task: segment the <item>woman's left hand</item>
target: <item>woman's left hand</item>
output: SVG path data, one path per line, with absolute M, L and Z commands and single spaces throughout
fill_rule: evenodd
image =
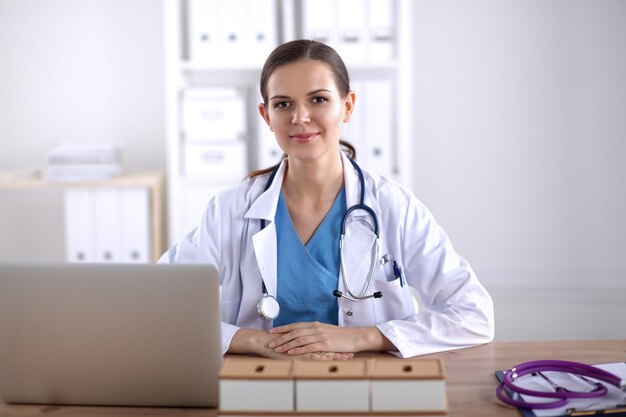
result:
M 390 343 L 376 327 L 362 328 L 348 328 L 317 322 L 298 322 L 270 329 L 270 333 L 282 335 L 271 341 L 269 347 L 280 353 L 285 353 L 291 355 L 302 355 L 329 352 L 339 352 L 354 353 L 366 350 L 383 350 Z

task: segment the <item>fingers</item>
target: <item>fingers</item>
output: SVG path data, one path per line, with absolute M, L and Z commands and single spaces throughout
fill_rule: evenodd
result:
M 321 360 L 325 361 L 336 360 L 348 360 L 354 357 L 354 353 L 334 352 L 316 352 L 308 354 L 300 355 L 297 357 L 299 358 L 311 360 Z
M 269 347 L 276 350 L 278 352 L 283 352 L 289 349 L 321 341 L 323 339 L 322 334 L 324 325 L 320 323 L 315 322 L 313 323 L 296 323 L 275 328 L 270 330 L 271 333 L 283 335 L 277 337 L 269 343 Z M 323 349 L 323 346 L 319 346 L 318 350 L 333 350 L 331 349 Z
M 322 323 L 316 322 L 298 322 L 272 328 L 269 331 L 269 333 L 287 333 L 295 330 L 312 327 L 310 326 Z

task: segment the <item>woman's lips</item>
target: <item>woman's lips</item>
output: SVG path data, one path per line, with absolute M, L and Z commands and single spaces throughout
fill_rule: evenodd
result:
M 296 134 L 289 136 L 295 141 L 301 143 L 306 143 L 311 141 L 318 135 L 317 131 L 316 133 L 302 133 Z

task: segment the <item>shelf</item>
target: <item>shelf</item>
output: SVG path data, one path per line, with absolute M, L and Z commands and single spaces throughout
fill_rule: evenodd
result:
M 46 180 L 41 171 L 37 170 L 31 171 L 6 171 L 0 172 L 0 189 L 43 189 L 81 187 L 87 187 L 91 188 L 102 187 L 112 188 L 141 187 L 156 187 L 164 181 L 164 174 L 161 172 L 141 172 L 125 174 L 117 177 L 99 180 L 73 181 L 54 181 Z
M 70 189 L 85 188 L 93 189 L 110 188 L 148 188 L 150 197 L 150 211 L 151 249 L 152 261 L 157 261 L 166 248 L 165 234 L 165 198 L 164 194 L 165 176 L 163 172 L 157 171 L 128 173 L 117 177 L 99 180 L 75 181 L 47 181 L 40 170 L 31 170 L 29 171 L 0 171 L 0 190 L 44 190 L 57 189 L 62 191 Z
M 248 63 L 242 63 L 215 64 L 201 63 L 189 61 L 182 61 L 180 64 L 180 70 L 188 72 L 249 72 L 260 73 L 263 64 L 256 65 Z M 397 61 L 391 61 L 387 62 L 374 62 L 354 63 L 346 62 L 346 65 L 349 71 L 390 70 L 396 70 L 399 64 Z

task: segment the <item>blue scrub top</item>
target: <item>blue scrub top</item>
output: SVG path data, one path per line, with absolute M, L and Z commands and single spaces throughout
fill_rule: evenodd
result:
M 340 263 L 339 243 L 341 223 L 346 211 L 345 187 L 342 189 L 331 208 L 307 244 L 303 245 L 293 226 L 282 192 L 279 198 L 275 219 L 277 238 L 277 297 L 280 307 L 280 314 L 272 325 L 277 326 L 293 323 L 316 321 L 338 325 L 338 308 L 337 299 L 333 294 L 338 282 Z

